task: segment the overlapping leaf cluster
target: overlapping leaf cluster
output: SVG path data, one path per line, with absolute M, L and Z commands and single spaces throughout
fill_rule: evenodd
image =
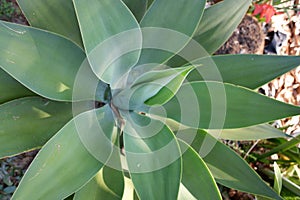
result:
M 259 139 L 273 137 L 284 137 L 283 133 L 265 124 L 270 121 L 300 113 L 300 108 L 273 100 L 258 94 L 253 90 L 300 64 L 300 57 L 287 56 L 237 55 L 213 56 L 193 55 L 193 65 L 169 53 L 154 49 L 140 49 L 125 56 L 124 60 L 113 65 L 104 72 L 92 52 L 97 46 L 114 35 L 127 31 L 151 27 L 169 29 L 185 34 L 188 38 L 177 51 L 185 52 L 192 39 L 200 43 L 209 54 L 214 53 L 226 40 L 241 20 L 250 5 L 251 0 L 226 0 L 206 9 L 204 0 L 158 0 L 152 1 L 142 0 L 91 0 L 87 1 L 75 0 L 18 1 L 31 26 L 22 26 L 1 21 L 0 26 L 0 83 L 0 150 L 0 156 L 5 157 L 35 148 L 42 148 L 26 173 L 12 199 L 63 199 L 73 194 L 73 199 L 132 199 L 137 197 L 141 199 L 221 199 L 216 183 L 258 195 L 276 199 L 281 199 L 240 157 L 214 137 L 220 129 L 224 129 L 217 137 L 229 139 Z M 174 68 L 165 69 L 145 70 L 121 90 L 110 90 L 108 85 L 113 86 L 123 75 L 137 66 L 149 63 L 167 64 Z M 93 96 L 94 81 L 83 82 L 79 85 L 86 98 L 74 99 L 73 93 L 78 72 L 83 65 L 87 66 L 86 80 L 98 80 L 96 100 L 107 104 L 102 107 L 89 111 L 95 102 L 88 98 Z M 171 156 L 164 158 L 150 156 L 147 160 L 135 155 L 150 154 L 169 144 L 173 140 L 171 147 L 174 160 L 164 167 L 137 173 L 136 168 L 146 168 L 153 163 L 162 163 Z M 224 123 L 211 123 L 212 109 L 225 107 Z M 151 122 L 156 127 L 162 127 L 153 137 L 134 137 L 132 132 L 137 132 L 138 136 L 152 135 L 153 129 L 141 128 Z M 192 91 L 197 101 L 193 104 L 180 104 L 177 97 L 189 97 Z M 208 140 L 214 144 L 202 159 L 198 153 Z M 207 62 L 214 62 L 222 78 L 222 82 L 214 76 L 214 71 Z M 95 125 L 99 125 L 108 142 L 94 134 Z M 163 105 L 166 116 L 152 109 L 149 116 L 147 110 L 158 105 Z M 225 101 L 211 101 L 212 96 L 218 99 L 220 87 L 225 93 Z M 138 33 L 137 40 L 146 40 L 154 36 Z M 119 146 L 121 140 L 125 152 L 125 156 L 113 147 Z M 191 114 L 183 119 L 180 114 L 183 109 Z M 86 133 L 86 137 L 79 137 L 78 128 Z M 120 171 L 125 161 L 129 171 Z M 78 113 L 72 113 L 72 104 L 76 106 Z M 193 134 L 194 141 L 183 140 Z M 134 98 L 127 97 L 134 90 Z M 97 151 L 101 151 L 101 158 L 97 157 Z M 176 128 L 181 123 L 185 129 Z M 195 115 L 199 116 L 200 121 L 195 121 Z M 208 74 L 204 79 L 200 74 Z

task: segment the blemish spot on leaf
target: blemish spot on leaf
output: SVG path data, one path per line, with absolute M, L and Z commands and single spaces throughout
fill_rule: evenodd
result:
M 13 116 L 13 120 L 15 120 L 15 121 L 21 117 L 17 116 Z
M 61 147 L 61 145 L 59 144 L 57 144 L 55 145 L 58 151 L 60 151 Z

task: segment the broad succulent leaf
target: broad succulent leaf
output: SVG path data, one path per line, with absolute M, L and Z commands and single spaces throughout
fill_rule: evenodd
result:
M 181 86 L 186 77 L 193 69 L 194 68 L 186 68 L 186 70 L 185 70 L 164 86 L 153 96 L 145 101 L 144 103 L 147 105 L 153 106 L 157 105 L 161 105 L 165 103 L 171 99 L 177 92 Z
M 32 96 L 36 96 L 36 94 L 35 94 L 25 87 L 20 83 L 13 78 L 8 74 L 1 68 L 0 69 L 0 104 L 19 98 L 23 97 Z
M 160 113 L 160 108 L 156 109 L 156 108 L 151 109 L 150 113 L 169 118 L 181 123 L 184 125 L 196 128 L 213 129 L 222 129 L 239 128 L 259 124 L 286 117 L 300 114 L 300 107 L 295 106 L 283 103 L 278 101 L 256 93 L 248 89 L 230 84 L 217 82 L 200 82 L 196 82 L 186 83 L 180 88 L 175 97 L 165 104 L 163 106 L 166 112 L 166 116 Z
M 182 183 L 196 199 L 212 199 L 216 200 L 218 199 L 222 199 L 217 186 L 213 177 L 211 173 L 205 163 L 195 150 L 193 150 L 188 144 L 181 140 L 178 140 L 179 144 L 181 148 L 182 154 L 183 167 L 182 174 Z
M 60 34 L 70 39 L 80 46 L 82 47 L 82 43 L 78 23 L 76 17 L 75 11 L 73 5 L 72 0 L 66 0 L 62 1 L 58 0 L 42 0 L 44 1 L 36 0 L 29 0 L 31 1 L 23 0 L 17 0 L 19 5 L 27 19 L 30 25 L 34 27 L 39 28 Z
M 114 193 L 111 188 L 107 186 L 103 177 L 103 170 L 100 170 L 93 179 L 92 179 L 77 192 L 76 193 L 74 197 L 74 200 L 78 200 L 95 199 L 102 199 L 117 200 L 121 200 L 123 195 L 119 196 L 119 195 Z M 112 177 L 114 179 L 115 183 L 115 187 L 119 187 L 120 180 L 121 182 L 123 178 L 123 174 L 119 171 L 117 171 L 121 173 L 121 177 L 117 177 L 122 179 L 116 179 Z M 104 166 L 102 169 L 105 168 Z M 113 175 L 115 174 L 110 174 Z
M 125 115 L 127 120 L 124 130 L 124 144 L 126 159 L 131 178 L 133 182 L 136 191 L 140 199 L 176 199 L 178 194 L 181 175 L 181 162 L 179 146 L 174 135 L 170 129 L 161 122 L 156 120 L 151 119 L 145 116 L 133 113 Z
M 147 0 L 123 0 L 123 1 L 126 5 L 131 11 L 134 15 L 138 22 L 139 21 L 143 18 L 143 17 L 147 9 L 147 2 L 148 4 Z
M 119 171 L 118 169 L 114 169 L 107 166 L 104 166 L 96 175 L 93 179 L 92 179 L 78 191 L 76 193 L 74 197 L 74 200 L 96 199 L 121 200 L 123 195 L 124 187 L 124 178 L 120 166 L 119 167 Z
M 218 139 L 235 140 L 239 141 L 244 140 L 256 140 L 274 138 L 280 138 L 289 137 L 289 136 L 280 130 L 273 127 L 273 126 L 266 124 L 258 124 L 260 125 L 256 125 L 247 127 L 233 129 L 213 130 L 207 130 L 207 132 L 213 136 Z
M 251 89 L 255 89 L 265 84 L 279 76 L 291 70 L 300 65 L 300 56 L 284 56 L 262 55 L 222 55 L 218 56 L 215 56 L 204 58 L 199 59 L 192 62 L 195 65 L 202 65 L 188 75 L 188 81 L 198 81 L 202 80 L 211 81 L 221 81 L 238 85 L 246 87 Z
M 176 93 L 182 84 L 185 78 L 188 74 L 194 67 L 183 67 L 181 68 L 173 68 L 162 70 L 153 70 L 143 74 L 136 80 L 132 84 L 129 88 L 126 88 L 116 95 L 113 100 L 114 104 L 123 109 L 133 108 L 138 108 L 145 103 L 149 105 L 163 104 L 173 97 Z
M 217 139 L 234 140 L 239 140 L 237 141 L 246 140 L 256 140 L 263 139 L 276 138 L 280 138 L 289 137 L 289 136 L 280 130 L 268 124 L 258 124 L 260 125 L 256 125 L 247 127 L 231 129 L 208 129 L 204 131 L 206 131 L 210 134 Z M 177 131 L 181 129 L 187 129 L 188 127 L 182 124 L 171 119 L 166 118 L 168 119 L 164 119 L 166 124 L 170 127 L 172 131 Z
M 85 58 L 84 52 L 75 44 L 69 40 L 57 35 L 31 27 L 19 25 L 1 21 L 0 24 L 0 45 L 5 47 L 0 50 L 0 67 L 9 74 L 35 93 L 53 100 L 66 101 L 71 101 L 74 81 L 76 77 L 78 69 L 80 68 Z
M 209 54 L 211 54 L 218 50 L 218 48 L 224 44 L 239 24 L 247 11 L 249 7 L 252 2 L 251 0 L 225 0 L 218 3 L 206 9 L 205 10 L 199 26 L 198 26 L 197 30 L 194 35 L 193 39 L 200 43 Z M 213 20 L 211 19 L 214 15 Z
M 192 147 L 198 152 L 205 162 L 217 182 L 227 187 L 254 194 L 267 197 L 274 199 L 281 199 L 256 173 L 243 159 L 232 150 L 228 147 L 219 141 L 202 130 L 188 129 L 179 131 L 183 139 L 192 135 L 195 137 L 192 143 Z
M 150 63 L 163 63 L 166 61 L 176 53 L 180 51 L 190 40 L 197 28 L 201 19 L 206 1 L 200 0 L 178 0 L 175 4 L 173 0 L 155 0 L 147 11 L 140 23 L 141 28 L 145 28 L 143 31 L 143 49 L 137 66 Z M 179 13 L 181 17 L 178 17 Z M 184 34 L 185 37 L 181 36 Z M 145 49 L 150 48 L 152 49 Z
M 93 178 L 79 190 L 75 193 L 74 200 L 97 199 L 102 199 L 121 200 L 123 196 L 124 190 L 124 175 L 122 169 L 120 158 L 119 140 L 117 138 L 115 142 L 115 147 L 113 150 L 112 154 L 109 159 L 107 163 L 103 167 Z
M 252 0 L 225 0 L 205 9 L 205 0 L 154 0 L 91 0 L 87 2 L 80 0 L 57 0 L 33 1 L 17 0 L 32 27 L 23 26 L 0 21 L 0 54 L 0 92 L 5 93 L 4 97 L 0 96 L 0 157 L 14 154 L 43 146 L 21 181 L 12 199 L 171 199 L 222 199 L 215 181 L 228 187 L 269 198 L 282 199 L 255 172 L 244 160 L 228 147 L 220 142 L 218 138 L 244 140 L 287 136 L 280 131 L 263 123 L 282 118 L 300 114 L 300 107 L 283 103 L 256 93 L 249 89 L 255 89 L 282 74 L 298 66 L 300 62 L 299 57 L 285 56 L 278 57 L 263 55 L 228 55 L 208 57 L 226 41 L 242 19 Z M 93 108 L 101 102 L 108 104 L 98 109 Z M 196 41 L 201 51 L 192 51 Z M 121 156 L 120 146 L 121 142 L 126 156 Z M 165 63 L 176 68 L 166 69 Z M 189 82 L 182 84 L 187 77 Z
M 36 157 L 25 174 L 13 196 L 12 199 L 63 199 L 76 191 L 96 174 L 102 167 L 103 163 L 96 159 L 95 153 L 92 155 L 82 141 L 82 137 L 78 131 L 83 131 L 77 126 L 81 123 L 86 124 L 85 133 L 92 133 L 95 131 L 93 126 L 99 124 L 102 128 L 106 128 L 108 130 L 105 130 L 107 135 L 112 134 L 112 129 L 109 127 L 113 126 L 113 121 L 111 126 L 108 125 L 110 111 L 107 106 L 96 110 L 83 113 L 79 115 L 69 122 L 54 136 L 45 144 Z M 105 152 L 107 160 L 111 154 L 111 151 L 106 149 L 109 144 L 102 146 L 98 145 L 97 151 L 101 153 Z M 91 115 L 96 114 L 99 121 L 97 122 L 90 121 Z M 47 183 L 47 188 L 45 185 L 40 183 Z M 104 120 L 103 116 L 109 117 Z M 91 122 L 88 125 L 87 122 Z M 95 141 L 98 138 L 94 138 Z
M 25 98 L 17 99 L 0 105 L 0 157 L 9 156 L 35 148 L 41 147 L 66 123 L 73 117 L 72 112 L 72 106 L 70 103 L 56 102 L 40 98 L 41 97 L 27 97 Z
M 141 43 L 141 34 L 138 23 L 133 15 L 123 2 L 120 0 L 110 1 L 112 0 L 104 0 L 100 1 L 96 0 L 92 0 L 87 4 L 86 2 L 79 0 L 73 0 L 84 44 L 88 59 L 95 74 L 103 81 L 111 84 L 119 81 L 119 80 L 129 69 L 135 65 L 140 55 Z

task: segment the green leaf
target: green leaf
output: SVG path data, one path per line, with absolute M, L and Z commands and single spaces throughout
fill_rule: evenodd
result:
M 54 100 L 67 101 L 71 101 L 72 99 L 73 84 L 77 74 L 77 72 L 81 66 L 85 58 L 84 52 L 76 45 L 72 42 L 60 36 L 34 28 L 0 21 L 0 44 L 3 48 L 0 49 L 0 67 L 28 88 L 36 93 L 40 95 Z
M 152 5 L 153 1 L 156 1 L 154 0 L 148 0 L 147 7 L 150 7 Z
M 258 125 L 233 129 L 209 129 L 204 131 L 206 131 L 211 135 L 217 139 L 234 140 L 257 140 L 261 139 L 278 138 L 291 137 L 286 134 L 278 129 L 277 129 L 270 125 L 266 124 L 260 124 Z M 165 123 L 170 127 L 172 131 L 177 131 L 181 129 L 186 129 L 190 127 L 188 127 L 183 125 L 171 119 L 167 118 L 168 119 L 161 119 L 159 120 L 164 120 Z
M 48 141 L 38 154 L 23 177 L 12 199 L 63 199 L 76 191 L 96 174 L 102 167 L 103 163 L 96 159 L 95 155 L 91 155 L 85 144 L 82 140 L 82 134 L 92 133 L 95 131 L 94 126 L 100 126 L 105 131 L 107 135 L 111 134 L 108 123 L 111 114 L 109 108 L 106 106 L 95 111 L 90 111 L 80 114 L 68 123 L 53 137 Z M 99 141 L 98 152 L 101 152 L 108 159 L 110 155 L 111 151 L 105 149 L 112 144 L 107 144 L 104 146 L 100 146 L 102 141 Z M 85 129 L 81 130 L 80 123 L 85 124 Z M 112 127 L 114 122 L 110 122 Z
M 179 147 L 176 139 L 171 130 L 160 121 L 151 119 L 145 116 L 133 113 L 125 114 L 126 124 L 124 130 L 124 145 L 126 158 L 131 179 L 132 179 L 135 189 L 140 199 L 177 199 L 181 175 L 181 160 Z
M 188 74 L 194 67 L 183 67 L 181 68 L 173 68 L 162 70 L 153 70 L 146 73 L 142 75 L 136 80 L 132 84 L 128 89 L 125 89 L 119 93 L 114 97 L 114 104 L 120 108 L 126 109 L 130 108 L 130 109 L 139 107 L 144 106 L 144 103 L 151 105 L 163 104 L 172 98 L 176 93 L 182 84 L 185 78 Z
M 42 0 L 44 1 L 36 0 L 32 0 L 28 1 L 24 0 L 17 0 L 18 3 L 23 12 L 30 24 L 32 26 L 60 34 L 74 41 L 80 46 L 82 46 L 82 43 L 78 24 L 72 1 L 73 0 L 66 0 L 62 1 L 58 0 Z
M 216 200 L 218 199 L 222 199 L 217 186 L 208 168 L 204 162 L 196 152 L 182 140 L 179 140 L 179 144 L 182 152 L 183 153 L 182 158 L 183 162 L 182 181 L 183 184 L 196 199 L 212 199 Z
M 275 161 L 274 164 L 274 175 L 275 173 L 274 182 L 274 189 L 277 193 L 278 194 L 280 195 L 282 187 L 282 178 L 281 171 L 277 163 Z
M 105 166 L 99 171 L 93 179 L 92 179 L 82 188 L 75 194 L 74 200 L 96 199 L 122 200 L 122 194 L 123 192 L 118 194 L 114 193 L 113 189 L 123 189 L 124 185 L 123 175 L 122 172 L 109 168 Z M 110 181 L 114 181 L 114 187 L 109 187 L 106 183 L 104 177 L 104 173 L 107 173 L 108 178 L 112 180 Z M 109 170 L 112 172 L 104 172 L 107 171 Z
M 199 26 L 196 31 L 194 35 L 193 39 L 200 43 L 209 54 L 211 54 L 218 50 L 219 47 L 224 43 L 225 43 L 239 24 L 246 13 L 249 7 L 252 2 L 251 0 L 225 0 L 210 7 L 205 10 Z
M 116 200 L 121 199 L 114 195 L 113 193 L 105 184 L 104 180 L 103 179 L 102 170 L 100 170 L 93 179 L 92 179 L 82 188 L 75 194 L 74 200 L 94 199 L 107 199 Z
M 0 106 L 0 157 L 8 156 L 29 150 L 33 148 L 41 147 L 43 145 L 67 122 L 72 118 L 72 105 L 68 103 L 55 102 L 43 99 L 39 97 L 27 97 L 5 103 Z
M 281 199 L 256 173 L 243 159 L 232 150 L 228 147 L 219 141 L 202 130 L 189 129 L 185 129 L 180 131 L 180 138 L 184 139 L 189 138 L 189 139 L 193 138 L 193 141 L 188 143 L 192 143 L 192 147 L 198 152 L 205 162 L 217 182 L 227 187 L 250 193 L 259 195 L 267 197 L 274 199 Z
M 121 165 L 120 158 L 120 150 L 118 146 L 119 141 L 118 138 L 115 142 L 117 148 L 114 148 L 111 156 L 108 161 L 102 169 L 98 172 L 94 178 L 89 181 L 86 185 L 76 192 L 74 200 L 98 199 L 121 200 L 123 195 L 124 189 L 124 178 Z
M 125 176 L 124 177 L 124 190 L 123 199 L 126 200 L 124 199 L 129 200 L 135 200 L 135 196 L 134 198 L 135 193 L 133 184 L 131 180 L 132 179 L 130 179 Z
M 279 152 L 284 152 L 294 147 L 295 147 L 295 145 L 299 144 L 300 140 L 300 135 L 297 136 L 292 139 L 274 147 L 269 151 L 265 153 L 261 154 L 263 155 L 258 156 L 259 159 L 264 158 L 265 158 Z
M 155 105 L 161 105 L 165 103 L 175 96 L 174 95 L 177 93 L 177 92 L 181 86 L 186 77 L 193 69 L 194 68 L 187 68 L 172 80 L 164 86 L 153 96 L 145 101 L 145 104 L 148 105 L 152 106 Z M 154 81 L 150 83 L 155 83 L 155 81 Z
M 35 94 L 33 93 L 21 84 L 0 68 L 0 104 L 19 98 L 29 96 L 34 96 Z
M 197 200 L 188 190 L 181 182 L 179 190 L 178 197 L 177 199 L 182 200 Z
M 241 128 L 232 129 L 216 130 L 207 130 L 207 132 L 211 134 L 213 136 L 218 139 L 235 140 L 253 140 L 266 139 L 273 138 L 288 137 L 285 133 L 267 124 L 261 124 L 259 125 L 252 126 Z
M 300 107 L 295 106 L 283 103 L 256 93 L 248 89 L 225 83 L 213 82 L 208 81 L 204 82 L 196 82 L 186 83 L 180 88 L 175 97 L 162 106 L 167 114 L 161 113 L 161 108 L 152 108 L 149 112 L 156 115 L 169 118 L 181 123 L 184 125 L 196 128 L 213 129 L 223 129 L 238 128 L 255 125 L 286 117 L 300 114 Z
M 143 48 L 138 65 L 148 64 L 149 63 L 162 63 L 166 61 L 176 53 L 180 51 L 190 40 L 197 28 L 201 19 L 206 1 L 198 0 L 178 0 L 175 4 L 173 0 L 155 0 L 152 4 L 141 21 L 140 24 L 143 29 Z M 145 49 L 150 48 L 152 49 Z
M 279 76 L 287 72 L 300 65 L 300 56 L 284 56 L 262 55 L 222 55 L 220 56 L 215 56 L 204 58 L 199 59 L 192 62 L 192 64 L 197 65 L 202 64 L 189 74 L 188 79 L 190 81 L 210 80 L 215 81 L 221 81 L 238 85 L 246 87 L 251 89 L 255 89 L 265 84 Z
M 113 0 L 115 1 L 107 0 L 91 0 L 88 4 L 84 1 L 78 0 L 73 0 L 81 31 L 85 48 L 89 61 L 94 72 L 100 79 L 107 83 L 112 83 L 116 84 L 119 80 L 132 66 L 136 64 L 140 54 L 141 42 L 141 33 L 139 29 L 139 25 L 132 13 L 121 0 Z
M 148 4 L 147 0 L 123 0 L 123 1 L 131 11 L 134 15 L 138 22 L 139 21 L 140 21 L 144 15 L 147 9 L 147 2 Z

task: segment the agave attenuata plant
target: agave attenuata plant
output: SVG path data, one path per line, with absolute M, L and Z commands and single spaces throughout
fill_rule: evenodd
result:
M 300 64 L 300 57 L 287 56 L 237 55 L 211 56 L 228 38 L 244 16 L 252 0 L 226 0 L 205 9 L 205 0 L 87 0 L 43 0 L 17 0 L 31 27 L 1 21 L 0 26 L 0 92 L 0 156 L 4 157 L 37 148 L 41 149 L 24 176 L 12 199 L 146 199 L 222 199 L 216 183 L 260 196 L 281 199 L 279 195 L 268 186 L 244 160 L 228 147 L 218 139 L 250 140 L 286 136 L 282 132 L 266 124 L 273 120 L 299 114 L 300 108 L 274 100 L 256 93 L 257 88 Z

